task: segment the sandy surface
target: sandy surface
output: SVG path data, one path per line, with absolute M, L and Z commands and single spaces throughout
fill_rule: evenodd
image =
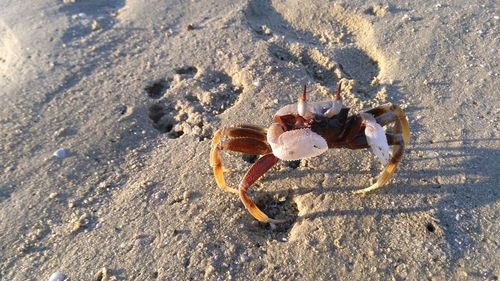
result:
M 306 4 L 299 0 L 277 1 L 150 1 L 128 0 L 25 1 L 3 0 L 0 5 L 0 280 L 48 280 L 50 275 L 58 271 L 71 280 L 435 280 L 498 280 L 500 273 L 500 219 L 499 42 L 500 5 L 495 1 L 401 2 L 322 1 Z M 210 137 L 217 128 L 239 122 L 268 126 L 274 111 L 295 100 L 304 83 L 309 84 L 311 100 L 323 100 L 333 91 L 340 78 L 353 79 L 353 89 L 345 94 L 345 103 L 358 112 L 390 101 L 405 107 L 413 135 L 399 171 L 389 186 L 360 199 L 350 192 L 367 186 L 382 168 L 370 151 L 332 150 L 320 156 L 293 164 L 281 163 L 254 186 L 250 195 L 272 216 L 289 220 L 274 230 L 255 221 L 245 210 L 238 198 L 216 188 L 208 162 Z M 236 186 L 250 164 L 237 154 L 224 154 L 230 184 Z M 59 149 L 65 149 L 62 159 L 52 155 Z

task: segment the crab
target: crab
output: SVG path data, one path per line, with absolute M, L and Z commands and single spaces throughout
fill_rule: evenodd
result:
M 210 162 L 218 186 L 223 190 L 238 194 L 245 207 L 256 220 L 265 223 L 280 223 L 284 220 L 272 219 L 259 209 L 247 193 L 252 184 L 262 176 L 280 160 L 289 161 L 304 159 L 317 156 L 325 152 L 330 148 L 337 148 L 360 149 L 370 148 L 385 167 L 374 184 L 369 187 L 353 192 L 358 195 L 364 195 L 381 187 L 388 183 L 402 159 L 405 145 L 409 143 L 410 133 L 407 118 L 399 106 L 389 103 L 374 108 L 367 111 L 349 116 L 350 108 L 343 106 L 341 93 L 343 80 L 338 83 L 336 94 L 330 100 L 317 102 L 307 102 L 307 90 L 305 85 L 297 103 L 287 105 L 277 111 L 269 128 L 265 128 L 253 125 L 243 124 L 221 128 L 215 133 L 211 143 Z M 221 151 L 232 151 L 252 155 L 262 155 L 250 168 L 240 183 L 238 189 L 231 188 L 225 182 L 221 157 Z M 383 127 L 393 123 L 393 129 L 386 132 Z M 392 145 L 392 153 L 388 147 Z

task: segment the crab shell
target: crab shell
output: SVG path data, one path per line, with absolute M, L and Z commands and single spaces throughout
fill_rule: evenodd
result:
M 275 122 L 269 128 L 267 134 L 267 140 L 271 147 L 274 155 L 281 160 L 291 161 L 313 157 L 317 156 L 325 152 L 329 148 L 326 140 L 321 136 L 313 131 L 309 128 L 302 128 L 288 131 L 284 131 L 283 127 L 279 122 Z M 342 108 L 342 100 L 330 100 L 317 102 L 289 104 L 278 110 L 274 116 L 275 121 L 279 120 L 278 116 L 293 115 L 299 115 L 307 119 L 313 118 L 314 115 L 324 116 L 329 118 L 339 113 Z M 363 113 L 359 115 L 364 121 L 366 138 L 373 152 L 379 159 L 382 164 L 387 164 L 390 158 L 389 148 L 384 129 L 377 123 L 373 115 L 367 113 Z

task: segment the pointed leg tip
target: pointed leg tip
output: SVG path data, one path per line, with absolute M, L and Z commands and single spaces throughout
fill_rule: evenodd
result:
M 358 190 L 353 192 L 353 194 L 362 198 L 366 196 L 366 194 L 370 191 L 367 191 L 363 189 L 364 190 Z
M 353 194 L 354 194 L 361 197 L 365 197 L 368 193 L 376 190 L 383 186 L 384 185 L 378 184 L 380 183 L 376 183 L 366 188 L 354 191 L 353 190 Z

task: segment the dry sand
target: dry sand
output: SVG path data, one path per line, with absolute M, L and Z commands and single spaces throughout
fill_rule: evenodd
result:
M 0 0 L 0 280 L 46 280 L 57 271 L 71 280 L 496 280 L 500 277 L 499 170 L 500 146 L 499 115 L 499 28 L 500 5 L 495 1 L 410 1 L 406 2 L 322 1 L 158 1 L 120 0 L 30 1 Z M 281 163 L 253 187 L 251 196 L 272 215 L 290 220 L 274 230 L 255 221 L 244 209 L 238 198 L 216 188 L 208 162 L 210 137 L 217 128 L 239 122 L 269 126 L 272 114 L 283 105 L 294 102 L 303 84 L 308 83 L 313 101 L 325 99 L 342 77 L 353 80 L 353 89 L 346 94 L 346 104 L 358 112 L 386 102 L 402 104 L 409 117 L 413 138 L 392 184 L 361 199 L 350 192 L 367 186 L 381 168 L 371 151 L 332 150 L 318 157 L 290 164 Z M 224 154 L 230 184 L 236 186 L 250 164 L 238 154 Z M 58 149 L 60 158 L 52 156 Z

